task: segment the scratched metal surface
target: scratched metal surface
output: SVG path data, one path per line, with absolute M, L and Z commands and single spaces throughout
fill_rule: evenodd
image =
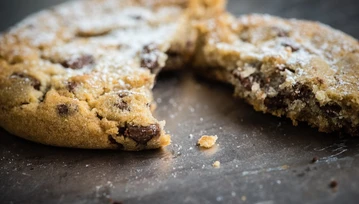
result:
M 173 145 L 162 150 L 133 153 L 129 152 L 82 150 L 49 147 L 25 141 L 0 130 L 0 203 L 108 203 L 112 200 L 127 203 L 253 203 L 264 204 L 287 203 L 356 203 L 359 197 L 359 139 L 341 138 L 336 134 L 322 134 L 302 124 L 298 127 L 293 127 L 289 121 L 258 113 L 242 101 L 231 99 L 231 87 L 200 79 L 186 72 L 161 74 L 154 90 L 158 108 L 156 112 L 157 117 L 167 121 L 166 129 L 173 135 Z M 274 14 L 282 16 L 319 20 L 345 31 L 358 38 L 359 34 L 358 24 L 359 10 L 356 1 L 306 1 L 302 0 L 290 1 L 264 1 L 230 1 L 229 10 L 238 14 L 253 12 Z M 29 13 L 61 1 L 38 0 L 28 1 L 23 0 L 7 1 L 2 0 L 0 4 L 0 28 L 3 30 Z M 209 150 L 202 150 L 195 146 L 196 140 L 203 134 L 215 134 L 219 136 L 218 146 Z M 339 183 L 336 191 L 328 187 L 332 179 Z M 221 167 L 217 169 L 210 165 L 218 159 L 221 163 Z M 319 157 L 319 162 L 311 163 L 312 157 Z

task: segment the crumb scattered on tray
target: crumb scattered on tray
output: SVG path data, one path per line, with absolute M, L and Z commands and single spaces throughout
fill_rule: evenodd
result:
M 220 167 L 220 162 L 219 161 L 215 161 L 212 165 L 213 167 L 218 168 Z
M 246 196 L 242 196 L 241 199 L 242 201 L 246 201 L 247 197 L 246 199 Z
M 203 135 L 198 141 L 199 146 L 202 147 L 207 148 L 211 148 L 216 142 L 218 138 L 216 135 L 214 136 Z

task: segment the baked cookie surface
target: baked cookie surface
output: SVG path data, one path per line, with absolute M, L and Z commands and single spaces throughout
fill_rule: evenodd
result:
M 359 44 L 357 40 L 341 32 L 319 23 L 292 19 L 288 20 L 266 15 L 248 15 L 236 18 L 226 14 L 197 26 L 201 33 L 201 44 L 196 57 L 196 65 L 200 73 L 216 79 L 230 83 L 235 86 L 235 96 L 244 99 L 253 106 L 256 110 L 290 118 L 295 126 L 300 121 L 306 122 L 323 132 L 344 131 L 354 136 L 359 136 Z

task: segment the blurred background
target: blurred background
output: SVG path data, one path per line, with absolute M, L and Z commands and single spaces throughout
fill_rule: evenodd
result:
M 358 39 L 359 37 L 359 0 L 277 0 L 229 0 L 228 6 L 228 10 L 237 15 L 249 13 L 266 13 L 283 17 L 313 20 L 322 22 L 347 33 Z M 32 13 L 47 7 L 61 3 L 67 0 L 0 0 L 0 31 L 3 31 L 10 26 Z

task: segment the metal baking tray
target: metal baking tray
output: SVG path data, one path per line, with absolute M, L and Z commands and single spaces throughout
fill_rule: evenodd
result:
M 173 144 L 162 150 L 139 152 L 132 152 L 70 149 L 45 146 L 20 139 L 0 129 L 0 203 L 149 203 L 254 203 L 258 204 L 295 203 L 357 203 L 359 198 L 359 139 L 345 137 L 338 134 L 326 134 L 320 133 L 304 124 L 294 127 L 289 120 L 256 112 L 243 101 L 232 99 L 232 87 L 200 78 L 187 71 L 161 73 L 154 89 L 155 97 L 158 107 L 155 113 L 156 117 L 167 121 L 166 129 L 172 136 Z M 251 12 L 272 14 L 287 17 L 294 17 L 321 21 L 359 38 L 359 11 L 357 2 L 350 0 L 337 1 L 333 0 L 321 1 L 298 0 L 292 1 L 279 0 L 267 1 L 261 0 L 247 1 L 229 1 L 229 10 L 238 15 Z M 45 7 L 61 2 L 61 0 L 8 1 L 2 0 L 0 4 L 0 29 L 4 30 L 9 26 L 30 13 Z M 196 146 L 196 140 L 204 134 L 218 135 L 218 145 L 212 149 L 204 150 Z M 213 168 L 212 163 L 217 160 L 221 162 L 220 168 Z M 315 163 L 311 162 L 313 158 L 319 159 Z

